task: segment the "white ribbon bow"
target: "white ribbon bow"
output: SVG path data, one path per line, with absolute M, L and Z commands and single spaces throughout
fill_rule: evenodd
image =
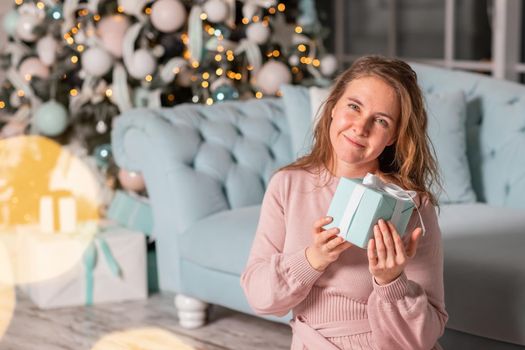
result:
M 386 183 L 382 181 L 379 177 L 371 173 L 367 173 L 362 182 L 364 186 L 381 191 L 385 192 L 397 199 L 401 200 L 406 201 L 410 200 L 413 204 L 418 213 L 424 236 L 426 232 L 426 229 L 420 212 L 417 205 L 413 199 L 417 196 L 417 192 L 415 191 L 406 190 L 397 185 L 390 183 Z M 392 219 L 393 223 L 399 217 L 401 213 L 399 207 L 401 207 L 396 205 Z

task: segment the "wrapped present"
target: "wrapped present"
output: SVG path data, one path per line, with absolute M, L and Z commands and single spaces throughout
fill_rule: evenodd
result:
M 327 215 L 333 217 L 333 221 L 323 227 L 327 229 L 338 227 L 340 231 L 339 235 L 351 243 L 366 250 L 369 239 L 373 237 L 373 228 L 380 218 L 393 223 L 401 237 L 405 232 L 406 228 L 415 206 L 414 199 L 416 195 L 416 191 L 407 191 L 396 185 L 384 183 L 380 178 L 372 174 L 368 173 L 362 181 L 357 179 L 341 178 L 329 207 Z M 425 230 L 420 215 L 423 231 Z
M 121 227 L 109 227 L 104 231 L 97 234 L 85 251 L 79 262 L 72 268 L 57 277 L 27 284 L 22 289 L 37 306 L 44 309 L 122 301 L 143 299 L 147 298 L 146 245 L 145 236 L 139 232 L 131 231 Z M 33 270 L 45 269 L 46 261 L 38 261 L 33 259 L 32 266 Z M 37 245 L 33 248 L 38 250 Z
M 72 195 L 70 191 L 54 191 L 42 196 L 40 199 L 39 208 L 39 215 L 40 231 L 43 233 L 53 233 L 57 232 L 70 233 L 75 231 L 77 222 L 76 204 L 76 200 Z
M 153 216 L 150 204 L 148 199 L 135 194 L 122 191 L 116 191 L 115 195 L 108 209 L 107 218 L 116 222 L 121 225 L 130 229 L 142 232 L 148 235 L 152 234 L 153 224 Z

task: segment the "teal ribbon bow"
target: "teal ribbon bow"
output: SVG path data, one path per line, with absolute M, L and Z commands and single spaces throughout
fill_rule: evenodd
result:
M 97 249 L 97 245 L 98 245 L 112 274 L 117 277 L 121 277 L 122 273 L 121 269 L 113 255 L 109 246 L 105 240 L 100 237 L 96 237 L 87 248 L 83 256 L 83 261 L 85 269 L 86 289 L 86 305 L 93 305 L 94 280 L 93 273 L 98 261 L 99 249 Z

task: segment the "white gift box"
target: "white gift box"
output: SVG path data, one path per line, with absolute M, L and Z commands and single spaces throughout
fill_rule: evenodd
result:
M 130 300 L 147 299 L 146 241 L 144 234 L 116 226 L 96 235 L 91 245 L 73 268 L 56 277 L 24 285 L 22 289 L 38 307 L 43 309 L 94 304 Z M 39 259 L 32 259 L 31 268 L 38 276 L 38 270 L 46 268 L 46 261 L 39 261 Z M 38 250 L 47 249 L 43 246 L 31 245 L 37 256 L 45 257 L 45 253 L 38 254 Z M 91 254 L 91 258 L 87 257 Z

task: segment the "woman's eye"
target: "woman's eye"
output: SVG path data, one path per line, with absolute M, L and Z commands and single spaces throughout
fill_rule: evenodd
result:
M 379 118 L 376 120 L 381 124 L 386 127 L 387 125 L 388 127 L 388 123 L 385 119 Z
M 349 104 L 349 107 L 354 110 L 358 111 L 359 110 L 359 106 L 355 104 Z

